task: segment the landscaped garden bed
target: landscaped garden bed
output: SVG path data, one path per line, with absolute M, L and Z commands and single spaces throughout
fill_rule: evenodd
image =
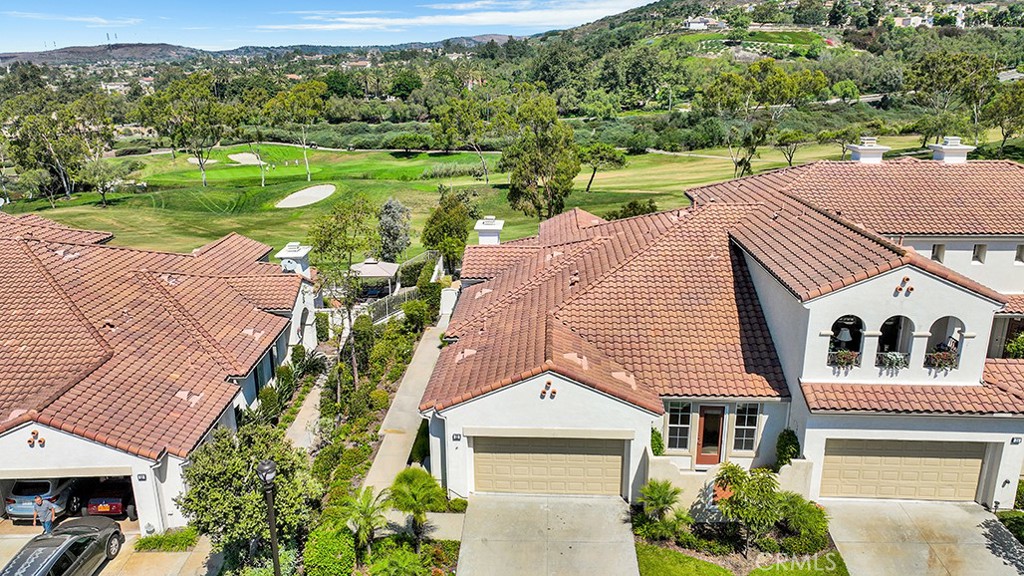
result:
M 666 481 L 652 480 L 641 489 L 640 506 L 633 509 L 633 528 L 638 540 L 638 559 L 642 553 L 646 558 L 641 564 L 641 575 L 673 574 L 669 571 L 653 571 L 652 566 L 679 565 L 680 573 L 749 575 L 770 566 L 785 564 L 776 569 L 798 574 L 807 567 L 816 567 L 819 571 L 813 573 L 846 575 L 846 569 L 828 534 L 828 519 L 823 508 L 795 493 L 780 491 L 775 473 L 767 469 L 746 470 L 734 464 L 724 464 L 716 477 L 712 511 L 704 513 L 714 521 L 697 522 L 684 510 L 677 508 L 681 491 Z M 664 552 L 650 551 L 651 546 Z

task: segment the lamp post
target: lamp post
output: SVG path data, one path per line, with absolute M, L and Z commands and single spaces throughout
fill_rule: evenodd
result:
M 256 471 L 257 475 L 263 484 L 267 507 L 267 516 L 270 532 L 271 549 L 275 576 L 281 576 L 281 572 L 278 551 L 277 533 L 274 509 L 273 481 L 276 476 L 276 463 L 270 459 L 261 461 L 257 466 Z

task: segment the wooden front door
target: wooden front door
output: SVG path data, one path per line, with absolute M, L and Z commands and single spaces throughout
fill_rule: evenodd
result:
M 724 426 L 724 407 L 700 407 L 697 441 L 696 465 L 713 465 L 721 462 L 723 430 Z

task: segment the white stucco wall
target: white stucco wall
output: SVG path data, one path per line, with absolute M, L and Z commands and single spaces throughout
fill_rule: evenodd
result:
M 159 464 L 86 439 L 34 423 L 28 423 L 0 435 L 0 479 L 109 476 L 122 475 L 131 477 L 135 495 L 140 527 L 152 526 L 154 531 L 161 531 L 169 526 L 179 525 L 180 516 L 171 500 L 164 496 L 175 486 L 180 486 L 180 466 L 166 475 L 167 488 L 163 487 L 154 468 Z M 39 437 L 45 439 L 45 447 L 29 447 L 27 440 L 33 430 L 39 431 Z M 140 480 L 140 474 L 145 475 L 145 480 Z
M 452 495 L 464 497 L 474 490 L 472 438 L 465 434 L 465 428 L 556 430 L 562 433 L 576 434 L 582 438 L 597 438 L 593 431 L 624 431 L 632 434 L 632 440 L 627 442 L 627 453 L 624 458 L 627 463 L 628 477 L 624 493 L 631 501 L 637 496 L 644 479 L 640 467 L 643 453 L 650 443 L 650 430 L 658 417 L 627 403 L 552 373 L 544 374 L 500 389 L 433 415 L 434 420 L 444 421 L 431 423 L 431 463 L 445 462 L 446 487 Z M 540 399 L 540 393 L 549 380 L 557 391 L 556 397 Z M 439 472 L 437 464 L 432 464 L 436 476 Z M 453 440 L 454 433 L 462 436 L 460 440 Z
M 297 344 L 301 344 L 310 351 L 317 345 L 315 322 L 315 294 L 312 284 L 303 282 L 300 292 L 290 316 L 291 322 L 288 332 L 288 346 L 293 346 Z M 306 322 L 302 323 L 304 310 L 306 314 Z
M 983 471 L 979 502 L 987 506 L 998 500 L 1003 508 L 1014 500 L 1017 483 L 1024 460 L 1024 443 L 1013 445 L 1013 438 L 1024 437 L 1024 419 L 1004 417 L 954 417 L 867 415 L 832 415 L 814 414 L 809 417 L 802 446 L 804 455 L 815 464 L 811 480 L 811 498 L 819 498 L 826 439 L 832 438 L 935 441 L 978 442 L 991 444 L 987 457 L 989 461 Z
M 802 378 L 805 382 L 835 382 L 913 384 L 977 384 L 982 377 L 994 313 L 1001 305 L 911 266 L 905 266 L 804 303 L 809 310 L 806 349 Z M 875 366 L 875 354 L 878 348 L 878 332 L 886 319 L 898 315 L 907 316 L 915 324 L 909 367 L 894 374 Z M 923 365 L 932 323 L 945 316 L 955 316 L 963 322 L 966 336 L 961 345 L 959 368 L 950 371 L 926 369 Z M 830 331 L 834 322 L 844 315 L 857 315 L 864 323 L 865 334 L 859 367 L 841 369 L 827 365 Z
M 945 244 L 945 256 L 942 261 L 944 265 L 993 289 L 1006 294 L 1015 294 L 1024 293 L 1024 265 L 1015 261 L 1016 253 L 1018 245 L 1024 244 L 1024 236 L 1020 237 L 948 236 L 944 237 L 904 236 L 902 244 L 913 247 L 920 255 L 931 258 L 933 245 L 938 244 Z M 972 261 L 975 244 L 987 244 L 987 254 L 983 265 Z

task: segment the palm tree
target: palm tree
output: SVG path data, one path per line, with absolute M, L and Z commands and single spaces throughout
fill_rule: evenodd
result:
M 419 553 L 424 530 L 427 521 L 426 512 L 445 506 L 447 500 L 445 492 L 430 473 L 421 468 L 407 468 L 398 474 L 390 489 L 390 501 L 393 507 L 412 516 L 413 524 L 413 533 L 416 545 L 416 552 Z
M 398 549 L 381 560 L 373 564 L 370 570 L 370 576 L 422 576 L 427 574 L 427 570 L 422 564 L 418 555 L 407 549 Z
M 659 521 L 676 505 L 683 490 L 672 485 L 671 482 L 663 480 L 652 480 L 640 488 L 641 496 L 638 501 L 644 506 L 645 512 L 653 519 Z
M 374 496 L 373 487 L 365 487 L 357 495 L 348 499 L 344 505 L 345 521 L 353 530 L 357 546 L 366 550 L 366 557 L 369 558 L 372 553 L 372 544 L 374 540 L 376 531 L 383 528 L 387 525 L 385 514 L 388 498 L 387 490 L 383 490 Z

